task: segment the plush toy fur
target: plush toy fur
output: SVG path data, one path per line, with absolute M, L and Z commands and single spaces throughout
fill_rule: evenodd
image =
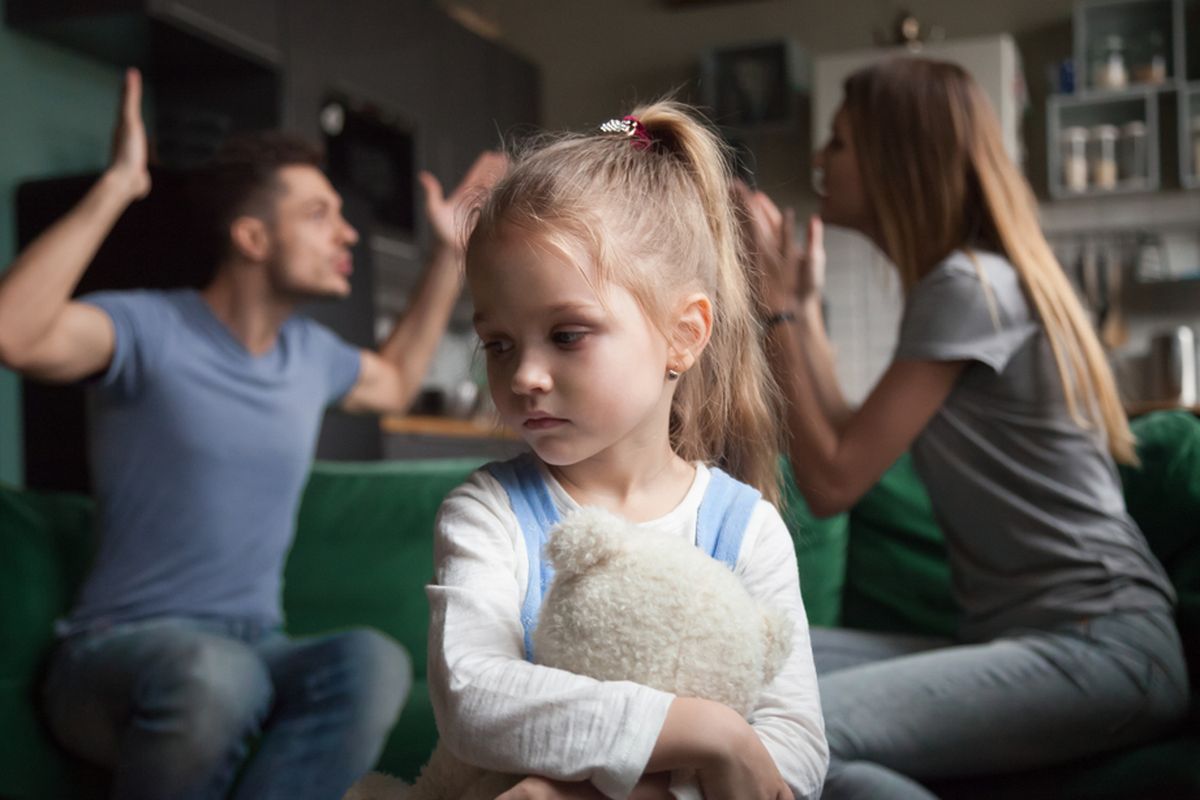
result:
M 761 608 L 727 567 L 680 538 L 637 530 L 620 518 L 599 509 L 583 509 L 566 518 L 551 534 L 546 553 L 556 572 L 533 637 L 536 662 L 603 680 L 629 680 L 682 696 L 696 696 L 719 701 L 747 715 L 762 688 L 772 680 L 791 650 L 791 626 L 785 614 Z M 367 776 L 350 790 L 344 800 L 491 800 L 515 783 L 519 776 L 503 775 L 464 765 L 440 744 L 414 786 L 378 774 Z

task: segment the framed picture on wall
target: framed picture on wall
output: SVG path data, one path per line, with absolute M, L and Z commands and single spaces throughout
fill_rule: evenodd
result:
M 775 41 L 731 47 L 715 48 L 704 53 L 701 62 L 701 97 L 717 124 L 729 128 L 788 128 L 797 124 L 800 99 L 809 89 L 808 60 L 801 47 L 788 40 Z

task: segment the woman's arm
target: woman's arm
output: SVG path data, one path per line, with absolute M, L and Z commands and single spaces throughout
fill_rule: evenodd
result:
M 788 313 L 793 319 L 771 325 L 767 331 L 768 360 L 784 395 L 788 453 L 798 485 L 814 514 L 822 517 L 850 508 L 909 447 L 950 394 L 966 363 L 961 361 L 894 361 L 861 407 L 851 412 L 842 397 L 820 311 L 825 259 L 819 220 L 810 220 L 808 250 L 801 250 L 793 242 L 791 214 L 783 215 L 764 194 L 743 189 L 743 199 L 749 214 L 748 233 L 762 279 L 761 295 L 771 314 Z
M 751 727 L 770 755 L 796 798 L 817 797 L 824 780 L 829 758 L 816 673 L 813 661 L 808 623 L 802 600 L 795 553 L 791 535 L 777 510 L 767 502 L 761 502 L 747 527 L 735 572 L 752 597 L 763 606 L 783 612 L 792 622 L 792 650 L 774 679 L 763 689 L 749 718 Z

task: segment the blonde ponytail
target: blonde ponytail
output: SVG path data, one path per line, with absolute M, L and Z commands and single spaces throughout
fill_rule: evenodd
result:
M 702 359 L 676 393 L 672 434 L 674 447 L 685 458 L 714 458 L 733 475 L 759 489 L 774 502 L 778 501 L 778 454 L 780 450 L 777 391 L 765 360 L 752 278 L 740 233 L 726 145 L 708 128 L 676 103 L 660 102 L 633 111 L 653 140 L 680 160 L 691 175 L 701 198 L 716 257 L 713 303 L 716 310 L 713 335 Z

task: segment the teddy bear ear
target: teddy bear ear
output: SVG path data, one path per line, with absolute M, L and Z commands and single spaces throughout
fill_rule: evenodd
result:
M 767 609 L 763 608 L 763 624 L 765 647 L 763 666 L 764 678 L 764 686 L 769 685 L 783 666 L 791 652 L 793 628 L 791 621 L 786 614 L 776 609 Z
M 630 524 L 623 519 L 599 508 L 582 508 L 563 519 L 550 533 L 544 552 L 559 574 L 579 574 L 607 561 L 622 550 L 622 534 L 628 530 Z

